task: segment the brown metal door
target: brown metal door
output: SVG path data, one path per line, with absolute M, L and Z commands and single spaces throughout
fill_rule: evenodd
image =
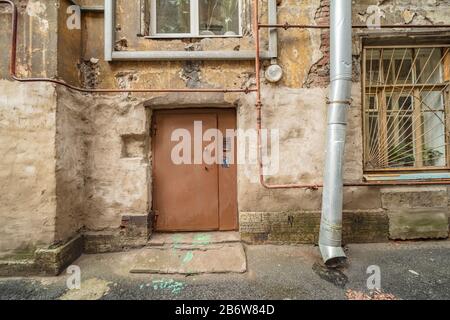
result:
M 218 129 L 222 130 L 235 128 L 235 116 L 233 111 L 223 110 L 172 110 L 170 111 L 155 111 L 153 125 L 153 209 L 157 213 L 156 226 L 156 231 L 200 231 L 233 230 L 237 229 L 236 178 L 236 165 L 226 168 L 218 164 L 208 165 L 203 162 L 195 165 L 194 126 L 195 122 L 202 122 L 202 129 L 201 136 L 207 129 Z M 181 142 L 172 140 L 172 135 L 175 131 L 182 129 L 190 133 L 191 155 L 191 164 L 175 164 L 172 158 L 173 148 Z M 202 151 L 212 142 L 202 142 Z M 224 183 L 230 190 L 224 190 Z

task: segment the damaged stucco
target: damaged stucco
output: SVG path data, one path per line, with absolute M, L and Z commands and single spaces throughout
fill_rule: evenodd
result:
M 150 128 L 153 108 L 236 107 L 238 128 L 245 130 L 256 128 L 254 94 L 126 94 L 105 96 L 82 94 L 48 84 L 20 84 L 7 80 L 9 54 L 7 50 L 0 51 L 0 112 L 0 147 L 4 156 L 0 162 L 1 187 L 0 202 L 0 252 L 23 250 L 65 242 L 81 232 L 93 240 L 87 247 L 89 251 L 106 251 L 119 248 L 123 243 L 119 240 L 116 247 L 104 245 L 115 236 L 127 235 L 125 223 L 131 217 L 147 217 L 152 208 L 152 188 Z M 68 30 L 64 25 L 68 0 L 56 1 L 21 0 L 16 2 L 19 6 L 18 75 L 24 77 L 35 76 L 58 77 L 70 83 L 88 88 L 245 88 L 255 84 L 254 62 L 250 61 L 120 62 L 106 63 L 103 59 L 103 15 L 96 12 L 84 12 L 82 18 L 82 30 Z M 329 38 L 326 31 L 316 30 L 289 29 L 279 31 L 279 65 L 285 70 L 282 80 L 276 84 L 262 83 L 263 127 L 280 130 L 280 171 L 268 179 L 268 183 L 320 183 L 322 179 L 329 70 Z M 321 203 L 321 191 L 303 190 L 266 190 L 259 183 L 257 164 L 245 164 L 238 168 L 238 202 L 241 219 L 241 232 L 251 240 L 314 242 Z M 249 18 L 248 1 L 246 9 L 247 22 L 243 38 L 215 39 L 152 40 L 136 36 L 140 29 L 139 1 L 117 0 L 116 50 L 253 50 L 254 43 L 248 23 Z M 348 214 L 346 233 L 351 234 L 355 225 L 368 232 L 353 233 L 351 240 L 358 241 L 368 238 L 380 240 L 388 237 L 387 222 L 386 188 L 346 188 L 344 208 Z M 448 1 L 373 1 L 354 2 L 354 23 L 364 23 L 368 18 L 367 9 L 369 5 L 380 5 L 387 23 L 448 23 L 450 8 Z M 361 181 L 363 173 L 361 115 L 361 86 L 359 80 L 359 44 L 355 35 L 353 105 L 350 111 L 345 173 L 346 181 Z M 278 21 L 304 24 L 328 23 L 329 0 L 278 0 Z M 0 24 L 9 26 L 10 16 L 0 7 Z M 7 47 L 10 34 L 0 33 L 0 43 Z M 100 0 L 77 1 L 83 5 L 100 5 Z M 267 18 L 267 7 L 262 5 L 261 16 L 263 23 Z M 264 29 L 261 36 L 263 47 L 267 46 Z M 417 207 L 427 207 L 425 198 Z M 448 212 L 448 195 L 443 209 Z
M 55 129 L 56 123 L 56 92 L 52 85 L 44 84 L 19 84 L 4 80 L 0 80 L 0 151 L 2 155 L 0 165 L 0 234 L 0 253 L 8 253 L 15 250 L 23 252 L 33 252 L 38 246 L 49 246 L 55 242 L 56 220 L 56 175 L 55 171 L 56 161 Z

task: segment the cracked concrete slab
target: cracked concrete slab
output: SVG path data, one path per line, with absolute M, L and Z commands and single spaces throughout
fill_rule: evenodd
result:
M 217 244 L 196 246 L 190 245 L 183 245 L 179 247 L 149 248 L 140 252 L 135 258 L 132 269 L 129 271 L 133 273 L 164 274 L 180 274 L 184 275 L 197 274 L 237 273 L 244 273 L 247 269 L 247 264 L 245 251 L 242 243 L 227 243 L 219 245 Z

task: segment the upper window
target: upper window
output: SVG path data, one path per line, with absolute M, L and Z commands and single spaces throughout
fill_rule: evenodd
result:
M 448 89 L 450 77 L 449 73 L 450 59 L 449 46 L 417 46 L 413 47 L 366 47 L 364 51 L 364 130 L 365 142 L 364 147 L 365 171 L 392 170 L 432 170 L 449 168 L 449 142 L 447 113 L 449 97 Z
M 155 37 L 167 38 L 192 37 L 235 37 L 241 35 L 241 16 L 240 12 L 241 6 L 241 0 L 151 0 L 151 13 L 150 36 Z

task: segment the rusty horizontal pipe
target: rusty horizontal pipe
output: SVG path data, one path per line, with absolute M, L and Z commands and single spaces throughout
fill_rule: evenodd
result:
M 12 11 L 12 29 L 10 53 L 10 77 L 14 80 L 20 82 L 45 82 L 63 86 L 72 90 L 84 93 L 100 94 L 113 93 L 246 93 L 255 92 L 256 88 L 232 89 L 221 89 L 201 88 L 191 89 L 187 88 L 183 89 L 91 89 L 79 87 L 69 84 L 61 80 L 50 78 L 22 78 L 17 76 L 16 68 L 17 60 L 17 42 L 18 20 L 18 13 L 17 6 L 10 0 L 0 0 L 0 4 L 6 4 L 10 6 Z
M 432 25 L 406 24 L 388 24 L 386 25 L 382 25 L 375 27 L 370 27 L 366 25 L 352 25 L 352 29 L 371 29 L 371 28 L 375 29 L 380 28 L 384 29 L 407 28 L 413 29 L 414 28 L 450 28 L 450 24 Z M 328 25 L 320 25 L 298 24 L 292 24 L 285 22 L 286 23 L 274 24 L 258 24 L 258 28 L 274 28 L 289 29 L 293 28 L 306 29 L 328 29 L 331 27 Z
M 421 181 L 422 180 L 397 181 L 376 181 L 366 182 L 344 183 L 344 187 L 365 187 L 370 186 L 368 187 L 385 186 L 409 186 L 416 185 L 429 186 L 450 185 L 450 179 L 438 179 L 436 180 L 428 180 L 430 181 L 425 180 Z
M 360 182 L 345 182 L 343 187 L 377 187 L 400 186 L 412 186 L 416 185 L 421 186 L 445 186 L 450 185 L 450 180 L 446 179 L 441 179 L 437 180 L 432 180 L 428 181 L 424 180 L 394 181 L 382 181 Z M 264 180 L 262 181 L 262 185 L 267 189 L 301 189 L 312 190 L 314 191 L 323 188 L 323 184 L 292 184 L 268 185 L 265 181 L 264 176 L 262 176 Z

